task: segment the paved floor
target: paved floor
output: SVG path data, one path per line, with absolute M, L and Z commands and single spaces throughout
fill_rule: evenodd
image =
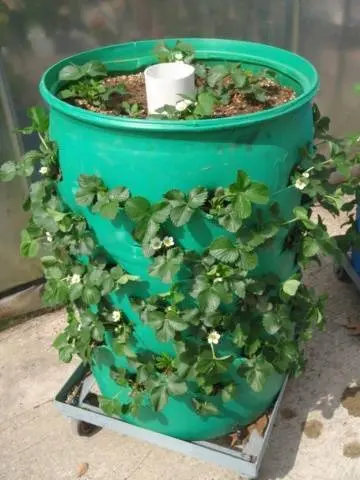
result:
M 87 463 L 89 467 L 81 480 L 236 480 L 239 476 L 211 465 L 103 430 L 91 438 L 79 438 L 72 434 L 69 423 L 53 407 L 52 398 L 73 369 L 75 365 L 60 365 L 50 343 L 65 321 L 62 313 L 55 313 L 34 319 L 0 333 L 0 480 L 75 480 L 81 464 Z M 316 336 L 308 348 L 308 369 L 302 377 L 291 381 L 286 393 L 282 413 L 277 422 L 263 465 L 260 480 L 360 480 L 360 414 L 360 393 L 344 402 L 345 408 L 340 401 L 347 385 L 360 379 L 360 337 L 350 336 L 341 323 L 358 320 L 360 297 L 352 285 L 342 284 L 334 278 L 331 264 L 327 263 L 309 275 L 310 282 L 329 294 L 327 331 Z

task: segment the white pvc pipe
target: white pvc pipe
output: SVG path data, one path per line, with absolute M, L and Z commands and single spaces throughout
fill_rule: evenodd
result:
M 144 71 L 146 90 L 148 113 L 153 114 L 160 113 L 157 111 L 166 105 L 175 106 L 179 102 L 183 100 L 183 95 L 193 98 L 195 94 L 195 70 L 193 66 L 180 62 L 174 63 L 162 63 L 150 66 Z

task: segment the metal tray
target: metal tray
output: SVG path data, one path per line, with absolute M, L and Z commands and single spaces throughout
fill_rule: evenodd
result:
M 261 464 L 284 393 L 287 381 L 286 379 L 271 412 L 266 430 L 263 437 L 256 433 L 250 436 L 250 439 L 242 451 L 238 451 L 233 448 L 221 446 L 211 441 L 187 442 L 126 423 L 118 418 L 106 416 L 91 400 L 91 392 L 95 384 L 94 379 L 87 367 L 80 365 L 65 384 L 55 398 L 55 406 L 67 417 L 73 419 L 76 432 L 80 435 L 90 436 L 98 427 L 105 428 L 175 451 L 201 459 L 235 471 L 239 474 L 250 479 L 257 478 Z M 93 399 L 96 394 L 92 394 Z

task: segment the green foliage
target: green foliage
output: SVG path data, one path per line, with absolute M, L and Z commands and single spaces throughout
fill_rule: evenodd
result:
M 114 416 L 121 417 L 123 413 L 123 409 L 122 406 L 117 398 L 110 399 L 102 396 L 98 397 L 100 407 L 106 415 L 110 416 L 110 417 Z
M 122 209 L 130 195 L 129 190 L 124 187 L 119 186 L 109 190 L 99 178 L 93 175 L 81 175 L 78 180 L 79 184 L 79 188 L 76 193 L 76 200 L 79 205 L 86 206 L 91 206 L 94 213 L 99 213 L 106 218 L 113 220 L 117 215 L 121 207 Z
M 215 416 L 219 414 L 219 410 L 218 409 L 213 403 L 206 401 L 201 401 L 197 399 L 193 399 L 193 404 L 195 409 L 199 415 L 206 416 Z
M 80 80 L 88 77 L 92 78 L 105 77 L 107 74 L 107 70 L 105 66 L 99 61 L 95 61 L 88 62 L 81 66 L 72 64 L 68 65 L 64 67 L 60 70 L 58 79 L 62 82 L 72 82 Z
M 263 356 L 259 355 L 256 358 L 247 360 L 246 364 L 241 367 L 241 374 L 244 374 L 246 379 L 251 387 L 255 392 L 260 392 L 264 387 L 269 376 L 274 372 L 274 368 Z
M 108 73 L 105 65 L 98 61 L 93 61 L 80 65 L 71 64 L 64 67 L 60 70 L 58 78 L 60 83 L 60 89 L 57 93 L 58 97 L 63 100 L 69 100 L 80 99 L 84 100 L 89 104 L 98 107 L 106 108 L 114 96 L 121 99 L 128 94 L 124 84 L 119 84 L 115 86 L 110 86 L 103 82 L 103 78 L 107 76 Z
M 263 103 L 267 101 L 267 96 L 266 91 L 263 86 L 264 79 L 270 76 L 274 82 L 275 74 L 268 71 L 261 74 L 254 74 L 245 70 L 238 64 L 226 63 L 222 63 L 209 68 L 207 74 L 205 76 L 207 83 L 210 88 L 215 88 L 222 93 L 219 95 L 227 98 L 227 93 L 233 89 L 253 98 L 256 101 Z M 224 85 L 224 81 L 227 77 L 229 81 L 226 88 Z
M 195 51 L 191 45 L 181 41 L 177 41 L 174 47 L 167 46 L 165 42 L 160 42 L 155 48 L 154 52 L 157 59 L 160 63 L 167 63 L 171 62 L 182 61 L 186 63 L 191 63 L 194 58 Z
M 206 189 L 202 188 L 195 188 L 190 191 L 189 195 L 186 195 L 178 190 L 172 190 L 166 193 L 164 197 L 167 201 L 171 208 L 170 215 L 171 220 L 175 226 L 179 227 L 184 225 L 189 222 L 192 216 L 196 210 L 204 205 L 207 199 L 208 193 Z

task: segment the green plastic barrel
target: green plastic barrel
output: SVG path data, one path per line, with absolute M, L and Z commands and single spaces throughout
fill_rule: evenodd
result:
M 130 294 L 144 296 L 168 290 L 169 286 L 148 274 L 150 259 L 144 257 L 141 247 L 131 238 L 132 224 L 123 213 L 111 222 L 75 204 L 78 177 L 83 174 L 100 176 L 108 187 L 127 186 L 133 195 L 143 196 L 154 202 L 171 189 L 186 191 L 198 186 L 212 188 L 226 186 L 234 181 L 238 170 L 244 170 L 253 181 L 264 183 L 269 187 L 273 200 L 278 202 L 282 216 L 286 219 L 292 218 L 292 210 L 300 202 L 300 194 L 292 187 L 288 187 L 290 173 L 299 159 L 299 149 L 309 144 L 313 138 L 312 100 L 318 88 L 318 77 L 315 69 L 307 60 L 290 52 L 266 45 L 238 41 L 207 39 L 183 39 L 194 47 L 197 59 L 209 62 L 230 61 L 239 62 L 249 70 L 256 71 L 269 68 L 275 71 L 281 83 L 294 89 L 297 97 L 287 103 L 265 111 L 227 118 L 181 121 L 116 117 L 87 111 L 65 103 L 56 97 L 59 70 L 70 63 L 81 64 L 93 60 L 101 60 L 110 72 L 136 72 L 155 62 L 153 51 L 158 41 L 142 41 L 105 47 L 81 53 L 65 59 L 48 69 L 41 80 L 40 91 L 50 108 L 50 136 L 58 143 L 62 180 L 58 188 L 64 201 L 72 209 L 83 214 L 95 232 L 99 243 L 104 247 L 112 258 L 132 274 L 139 275 L 142 281 Z M 283 378 L 280 374 L 271 377 L 262 392 L 254 393 L 244 380 L 234 373 L 238 387 L 238 399 L 220 407 L 220 416 L 203 419 L 196 414 L 189 404 L 189 398 L 172 398 L 159 416 L 144 406 L 147 413 L 136 419 L 131 417 L 128 421 L 160 432 L 189 440 L 211 438 L 230 431 L 234 424 L 247 425 L 270 405 L 281 387 Z M 187 249 L 201 252 L 219 235 L 233 235 L 199 212 L 183 227 L 165 226 L 179 244 Z M 272 272 L 284 279 L 290 276 L 295 267 L 293 254 L 283 249 L 286 230 L 279 232 L 273 243 L 259 253 L 259 264 L 254 274 L 261 275 Z M 144 325 L 131 307 L 126 294 L 112 297 L 134 323 L 138 347 L 155 352 L 173 351 L 172 345 L 165 345 L 158 341 L 153 331 Z M 119 387 L 110 379 L 109 364 L 94 362 L 93 369 L 103 395 L 110 396 L 119 393 Z M 109 340 L 106 350 L 113 363 L 120 365 L 125 361 L 114 354 Z

